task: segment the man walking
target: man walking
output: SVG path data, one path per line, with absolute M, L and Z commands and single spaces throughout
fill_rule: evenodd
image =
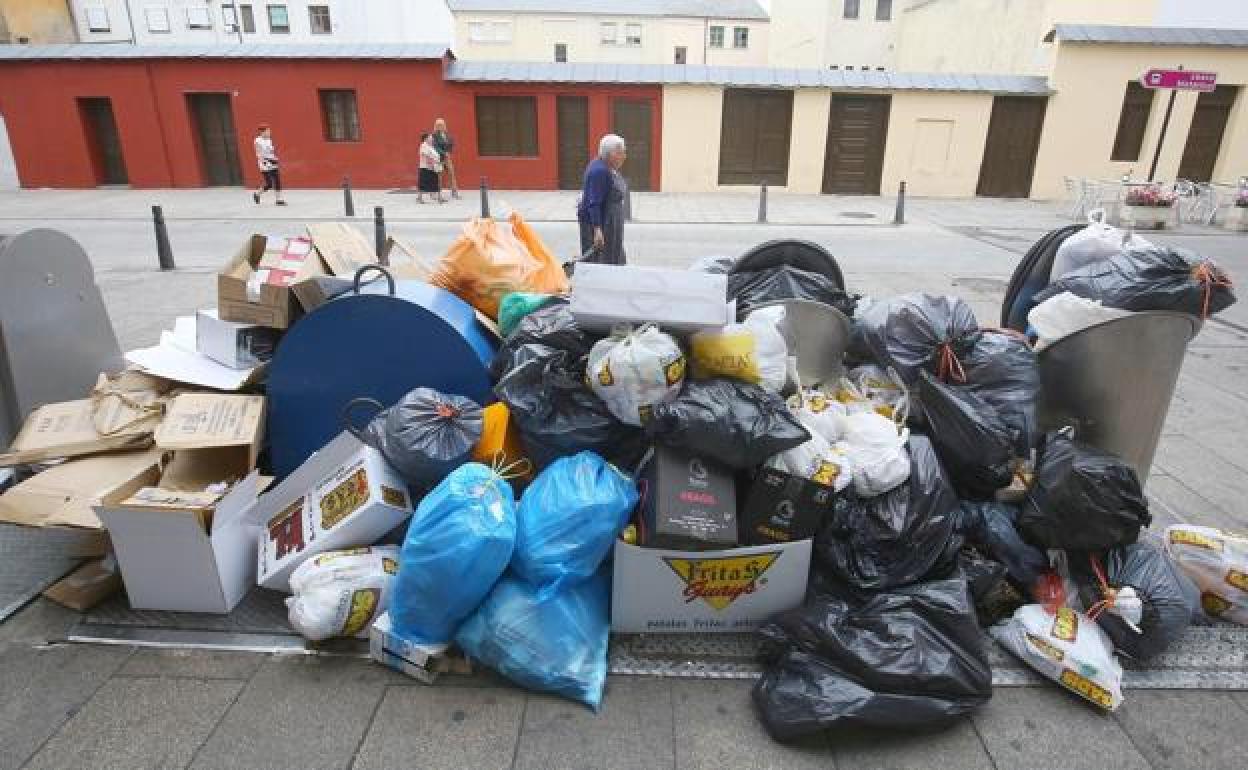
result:
M 454 145 L 452 137 L 449 133 L 444 119 L 439 118 L 435 120 L 433 134 L 433 143 L 439 154 L 442 170 L 448 173 L 452 197 L 456 199 L 460 198 L 455 170 L 451 155 Z
M 253 193 L 252 197 L 255 203 L 259 205 L 263 194 L 271 189 L 275 191 L 276 199 L 276 205 L 283 206 L 287 205 L 282 196 L 282 189 L 279 170 L 279 163 L 272 139 L 270 127 L 266 124 L 261 124 L 258 128 L 257 135 L 254 141 L 254 146 L 258 167 L 263 180 L 263 185 L 259 191 Z

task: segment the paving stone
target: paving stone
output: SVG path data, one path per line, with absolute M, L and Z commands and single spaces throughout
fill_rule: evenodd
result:
M 945 768 L 963 770 L 979 768 L 992 769 L 993 763 L 968 717 L 947 728 L 925 731 L 896 731 L 869 729 L 850 729 L 827 734 L 827 739 L 832 747 L 837 766 L 847 768 L 886 768 L 890 770 L 918 770 L 930 768 Z
M 526 701 L 525 694 L 515 689 L 395 687 L 388 689 L 353 765 L 353 770 L 406 767 L 424 770 L 486 770 L 510 768 L 514 760 Z
M 752 682 L 733 680 L 673 680 L 672 685 L 676 766 L 681 770 L 697 768 L 742 770 L 780 768 L 828 768 L 834 764 L 833 752 L 821 734 L 788 745 L 772 741 L 755 714 L 750 697 Z
M 671 688 L 669 680 L 627 677 L 613 677 L 608 680 L 607 692 L 597 715 L 585 706 L 555 696 L 530 694 L 517 749 L 515 767 L 527 770 L 555 770 L 598 767 L 644 770 L 674 767 Z
M 1107 770 L 1121 768 L 1149 768 L 1148 762 L 1132 744 L 1128 736 L 1112 717 L 1071 693 L 1053 686 L 1040 688 L 996 688 L 992 701 L 971 716 L 987 750 L 997 768 L 1062 768 L 1066 770 Z
M 1175 519 L 1179 523 L 1187 523 L 1231 529 L 1240 529 L 1244 527 L 1246 518 L 1232 515 L 1194 490 L 1179 478 L 1155 471 L 1148 480 L 1147 491 L 1154 505 L 1150 506 L 1155 518 L 1151 528 L 1160 533 L 1164 526 L 1162 519 Z
M 277 659 L 266 664 L 253 676 L 195 759 L 194 768 L 339 768 L 347 766 L 384 692 L 390 671 L 355 658 L 307 658 Z
M 1248 715 L 1238 707 L 1230 694 L 1217 692 L 1139 690 L 1129 692 L 1125 702 L 1113 716 L 1131 738 L 1136 748 L 1156 767 L 1175 768 L 1241 767 L 1248 756 L 1248 733 L 1244 729 Z
M 22 644 L 0 644 L 0 769 L 20 767 L 65 721 L 71 717 L 122 664 L 131 653 L 130 648 L 70 645 L 38 648 Z
M 118 672 L 116 676 L 148 678 L 178 678 L 244 680 L 250 679 L 265 662 L 272 659 L 270 655 L 254 653 L 205 650 L 187 650 L 143 648 L 135 651 Z
M 1248 487 L 1245 483 L 1245 472 L 1221 459 L 1211 452 L 1185 436 L 1170 436 L 1159 446 L 1154 465 L 1192 489 L 1225 511 L 1232 513 L 1237 518 L 1248 524 L 1248 507 L 1244 504 L 1248 496 Z M 1192 521 L 1200 521 L 1194 515 Z
M 18 642 L 32 644 L 40 644 L 65 640 L 69 631 L 80 619 L 80 614 L 49 600 L 39 597 L 0 624 L 0 642 Z
M 147 679 L 113 679 L 103 685 L 85 706 L 48 741 L 25 767 L 33 769 L 81 767 L 135 770 L 139 768 L 179 768 L 187 765 L 242 687 L 239 682 Z

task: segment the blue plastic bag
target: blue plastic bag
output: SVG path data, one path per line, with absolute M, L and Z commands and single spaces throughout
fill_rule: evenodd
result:
M 604 571 L 587 580 L 565 586 L 549 597 L 539 598 L 536 588 L 509 571 L 496 585 L 479 609 L 462 624 L 454 640 L 468 657 L 489 667 L 517 684 L 533 690 L 555 693 L 597 709 L 601 701 L 607 672 L 610 579 Z
M 523 494 L 518 508 L 516 545 L 511 564 L 514 571 L 534 586 L 544 589 L 541 595 L 546 596 L 565 584 L 591 578 L 609 553 L 617 536 L 625 526 L 638 500 L 638 493 L 634 482 L 598 455 L 588 450 L 575 455 L 558 459 L 539 474 Z
M 454 470 L 422 500 L 412 518 L 400 554 L 400 564 L 389 609 L 396 633 L 421 643 L 446 643 L 453 637 L 459 623 L 474 611 L 502 575 L 513 553 L 516 531 L 516 507 L 510 484 L 491 469 L 480 463 L 468 463 Z

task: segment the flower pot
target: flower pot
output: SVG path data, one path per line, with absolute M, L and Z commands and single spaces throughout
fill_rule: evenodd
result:
M 1120 215 L 1121 226 L 1133 228 L 1137 230 L 1165 230 L 1174 217 L 1173 206 L 1141 206 L 1122 204 Z
M 1217 220 L 1222 228 L 1231 231 L 1241 232 L 1248 231 L 1248 207 L 1233 205 L 1220 206 L 1217 215 Z

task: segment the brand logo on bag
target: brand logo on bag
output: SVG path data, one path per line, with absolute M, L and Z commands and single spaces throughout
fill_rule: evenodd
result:
M 357 547 L 355 548 L 345 549 L 324 554 L 317 556 L 313 561 L 318 566 L 323 566 L 348 557 L 368 554 L 372 551 L 370 547 Z
M 775 517 L 784 520 L 783 523 L 790 523 L 795 514 L 795 507 L 791 500 L 782 500 L 777 505 L 775 509 Z
M 614 384 L 614 380 L 610 370 L 609 363 L 604 361 L 597 375 L 598 379 L 600 385 L 606 387 Z
M 1025 635 L 1028 642 L 1041 654 L 1051 658 L 1059 663 L 1064 660 L 1064 652 L 1060 649 L 1046 640 L 1038 636 L 1029 633 Z
M 383 556 L 382 565 L 384 572 L 391 575 L 396 575 L 398 571 L 398 565 L 397 560 Z
M 1113 709 L 1113 698 L 1110 692 L 1094 682 L 1072 670 L 1066 668 L 1062 673 L 1059 681 L 1064 686 L 1105 709 Z
M 381 488 L 381 495 L 383 502 L 390 506 L 404 508 L 408 507 L 408 499 L 406 493 L 397 489 L 382 485 Z
M 1203 548 L 1219 552 L 1222 552 L 1224 545 L 1222 540 L 1199 533 L 1186 530 L 1174 530 L 1170 532 L 1170 543 L 1177 545 L 1185 545 Z
M 825 460 L 821 460 L 811 477 L 812 482 L 826 486 L 832 486 L 840 473 L 840 467 L 834 463 Z
M 685 584 L 682 594 L 686 604 L 701 599 L 715 610 L 723 610 L 741 596 L 754 593 L 766 582 L 762 577 L 781 555 L 781 551 L 775 551 L 746 556 L 704 559 L 664 558 L 665 562 Z
M 290 554 L 302 551 L 305 547 L 303 525 L 303 516 L 304 498 L 301 497 L 270 520 L 267 525 L 269 539 L 274 544 L 275 559 L 279 560 Z
M 1078 616 L 1070 607 L 1060 607 L 1057 611 L 1053 625 L 1050 632 L 1051 636 L 1064 641 L 1072 642 L 1077 638 L 1078 624 Z
M 372 619 L 380 600 L 380 590 L 376 588 L 358 589 L 351 593 L 350 609 L 342 631 L 342 636 L 353 636 L 366 628 Z
M 1219 617 L 1231 608 L 1231 602 L 1221 596 L 1208 592 L 1204 592 L 1201 596 L 1201 605 L 1206 614 L 1212 617 Z
M 689 460 L 688 467 L 688 476 L 690 484 L 694 486 L 706 486 L 709 478 L 709 473 L 703 461 L 699 457 L 694 457 Z
M 811 395 L 806 404 L 806 408 L 811 412 L 815 414 L 821 413 L 827 409 L 828 405 L 828 400 L 826 396 L 822 394 Z
M 1225 582 L 1241 591 L 1248 592 L 1248 573 L 1232 569 L 1229 569 L 1225 577 Z
M 321 499 L 320 504 L 322 514 L 321 525 L 322 530 L 328 530 L 333 528 L 361 507 L 369 499 L 369 487 L 365 469 L 359 469 L 346 480 Z
M 685 357 L 681 356 L 664 367 L 666 382 L 668 386 L 674 385 L 684 379 L 686 368 L 686 362 Z

